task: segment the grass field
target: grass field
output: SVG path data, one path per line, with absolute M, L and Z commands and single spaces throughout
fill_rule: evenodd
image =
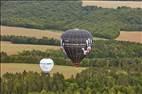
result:
M 39 73 L 41 72 L 40 68 L 38 64 L 26 64 L 12 63 L 1 63 L 1 75 L 2 75 L 7 72 L 11 73 L 22 72 L 25 70 L 26 71 L 40 72 Z M 52 76 L 53 73 L 57 73 L 57 72 L 61 73 L 66 77 L 64 78 L 68 78 L 72 76 L 72 75 L 76 76 L 75 75 L 85 69 L 87 68 L 80 67 L 66 66 L 55 65 L 50 73 Z
M 24 50 L 39 50 L 43 51 L 48 50 L 57 50 L 60 48 L 58 46 L 54 46 L 42 45 L 37 45 L 23 44 L 13 44 L 9 42 L 7 42 L 1 41 L 1 51 L 3 51 L 7 53 L 8 55 L 17 54 L 18 52 L 22 52 Z
M 142 43 L 142 32 L 137 31 L 133 32 L 131 32 L 121 31 L 120 34 L 116 39 L 117 40 L 124 41 L 128 41 L 133 42 Z
M 62 33 L 60 32 L 49 30 L 43 30 L 33 29 L 29 29 L 18 27 L 13 27 L 5 26 L 1 26 L 1 35 L 8 35 L 23 36 L 34 37 L 38 38 L 47 37 L 51 38 L 60 39 L 60 37 Z
M 93 0 L 95 1 L 91 0 L 93 1 L 89 0 L 83 0 L 82 3 L 83 1 L 82 6 L 96 6 L 106 8 L 116 8 L 120 6 L 124 6 L 134 8 L 142 8 L 142 2 L 140 1 L 97 1 Z

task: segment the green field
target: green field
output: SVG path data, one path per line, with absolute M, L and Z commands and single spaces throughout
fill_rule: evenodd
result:
M 24 71 L 24 70 L 28 72 L 29 71 L 31 71 L 41 73 L 42 71 L 41 72 L 40 68 L 38 64 L 27 64 L 13 63 L 1 63 L 1 75 L 2 75 L 7 72 L 12 73 L 20 72 L 20 73 Z M 83 70 L 87 68 L 80 67 L 66 66 L 55 65 L 50 73 L 52 76 L 53 73 L 57 73 L 58 72 L 64 75 L 65 78 L 70 78 L 73 74 L 75 77 L 76 74 L 81 72 Z

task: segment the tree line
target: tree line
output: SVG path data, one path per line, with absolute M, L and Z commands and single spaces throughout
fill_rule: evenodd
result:
M 56 39 L 53 38 L 43 37 L 41 39 L 33 37 L 20 36 L 8 35 L 2 35 L 4 36 L 0 36 L 2 42 L 3 41 L 9 41 L 16 44 L 32 44 L 45 45 L 52 45 L 59 46 L 60 45 L 60 41 Z

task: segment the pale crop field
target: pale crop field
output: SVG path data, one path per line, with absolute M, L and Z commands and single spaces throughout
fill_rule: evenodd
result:
M 41 73 L 42 72 L 38 64 L 26 64 L 12 63 L 1 63 L 1 72 L 0 70 L 1 74 L 2 75 L 7 72 L 12 73 L 16 73 L 16 72 L 20 73 L 24 71 L 24 70 L 28 72 L 29 71 L 31 71 Z M 74 76 L 78 73 L 82 72 L 80 71 L 87 69 L 82 67 L 67 66 L 55 65 L 50 73 L 52 76 L 53 73 L 57 73 L 58 72 L 64 75 L 65 78 L 69 78 L 73 75 Z
M 55 31 L 49 30 L 45 30 L 31 29 L 24 28 L 18 27 L 13 27 L 5 26 L 1 26 L 1 35 L 8 35 L 23 36 L 31 37 L 40 38 L 45 37 L 57 39 L 60 39 L 60 37 L 62 33 L 61 31 Z
M 93 1 L 89 0 L 82 0 L 82 6 L 96 6 L 104 8 L 115 8 L 124 6 L 134 8 L 142 8 L 142 1 L 97 1 L 93 0 L 95 1 L 91 0 Z
M 9 55 L 18 54 L 16 53 L 21 52 L 25 50 L 30 50 L 28 51 L 34 50 L 38 50 L 42 51 L 49 50 L 59 50 L 59 46 L 55 46 L 43 45 L 37 45 L 23 44 L 13 44 L 9 42 L 1 41 L 1 51 L 5 52 Z
M 116 40 L 123 41 L 128 41 L 133 42 L 142 43 L 142 32 L 141 31 L 129 32 L 125 31 L 121 31 L 120 34 L 116 39 Z

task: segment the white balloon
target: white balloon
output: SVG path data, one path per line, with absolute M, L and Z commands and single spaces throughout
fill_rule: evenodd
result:
M 44 58 L 40 60 L 40 67 L 43 72 L 47 73 L 51 71 L 54 65 L 54 61 L 52 59 L 48 58 Z

